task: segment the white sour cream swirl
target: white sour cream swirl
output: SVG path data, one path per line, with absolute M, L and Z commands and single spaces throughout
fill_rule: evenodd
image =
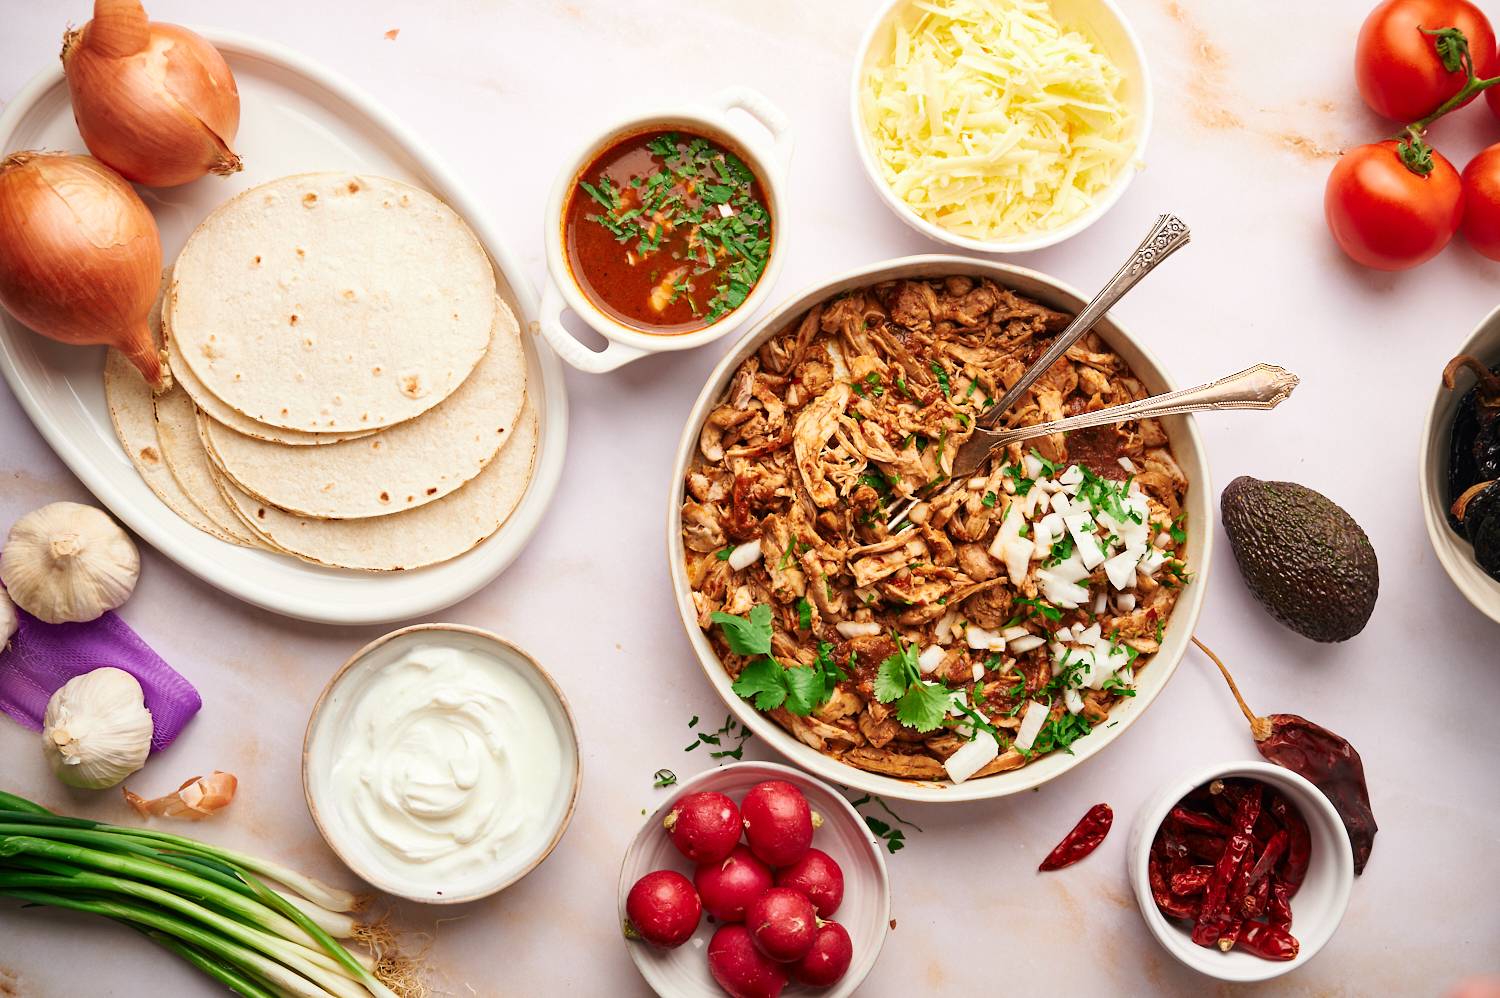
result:
M 477 883 L 493 880 L 509 859 L 532 855 L 546 829 L 546 818 L 563 777 L 559 739 L 545 705 L 526 679 L 493 657 L 459 648 L 418 646 L 361 682 L 334 742 L 327 787 L 341 819 L 363 843 L 375 863 L 425 894 L 460 894 Z

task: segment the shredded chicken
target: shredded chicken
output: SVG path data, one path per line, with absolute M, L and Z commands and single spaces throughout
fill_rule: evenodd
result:
M 1141 573 L 1127 601 L 1119 602 L 1102 565 L 1079 581 L 1091 598 L 1076 609 L 1038 613 L 1040 559 L 1015 580 L 999 532 L 1018 489 L 1007 477 L 1033 451 L 1056 466 L 1076 465 L 1117 484 L 1134 477 L 1158 549 L 1181 513 L 1188 484 L 1159 422 L 1148 420 L 1047 437 L 1009 448 L 969 480 L 949 482 L 952 459 L 984 414 L 1072 318 L 982 279 L 956 278 L 894 281 L 854 290 L 814 307 L 775 335 L 741 366 L 700 432 L 700 458 L 688 472 L 681 524 L 697 616 L 732 677 L 752 661 L 733 653 L 711 618 L 716 611 L 742 616 L 761 603 L 773 608 L 773 656 L 788 667 L 836 663 L 841 677 L 810 714 L 775 708 L 770 715 L 804 743 L 862 769 L 908 779 L 943 780 L 945 762 L 973 732 L 960 711 L 936 729 L 920 732 L 897 717 L 897 704 L 877 698 L 874 686 L 883 661 L 931 649 L 923 675 L 980 710 L 1002 738 L 1014 737 L 1027 700 L 1042 699 L 1050 718 L 1100 723 L 1122 696 L 1119 688 L 1070 689 L 1071 709 L 1053 679 L 1057 631 L 1096 624 L 1131 652 L 1135 672 L 1147 666 L 1179 591 L 1177 577 Z M 1091 333 L 1066 353 L 1001 420 L 1000 426 L 1025 426 L 1143 398 L 1148 392 L 1103 340 Z M 975 775 L 984 776 L 1023 766 L 1036 755 L 1003 743 L 1001 754 Z M 737 572 L 723 560 L 729 547 L 759 539 L 763 557 Z M 898 505 L 919 492 L 925 500 L 896 534 L 884 525 Z M 1160 552 L 1180 564 L 1180 538 Z M 990 632 L 999 644 L 974 640 Z

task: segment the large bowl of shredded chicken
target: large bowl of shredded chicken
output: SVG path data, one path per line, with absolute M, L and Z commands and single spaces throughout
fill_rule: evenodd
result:
M 1001 796 L 1037 786 L 1098 752 L 1125 731 L 1161 691 L 1186 649 L 1200 609 L 1212 542 L 1212 493 L 1201 440 L 1190 417 L 1144 420 L 1037 438 L 996 451 L 972 476 L 954 478 L 953 457 L 993 406 L 1085 302 L 1074 290 L 1033 270 L 953 256 L 920 256 L 869 266 L 805 292 L 768 315 L 716 368 L 694 407 L 678 451 L 668 530 L 672 578 L 682 620 L 707 676 L 740 721 L 796 763 L 842 785 L 902 799 L 954 801 Z M 1173 390 L 1162 368 L 1139 342 L 1107 317 L 1057 362 L 996 424 L 1002 428 L 1033 425 Z

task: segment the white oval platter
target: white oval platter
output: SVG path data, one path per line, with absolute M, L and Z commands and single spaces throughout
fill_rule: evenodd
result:
M 232 546 L 194 529 L 159 501 L 136 473 L 113 433 L 102 390 L 103 347 L 67 347 L 34 334 L 0 310 L 0 372 L 40 433 L 83 484 L 129 528 L 191 573 L 230 594 L 271 611 L 316 622 L 343 624 L 383 623 L 420 616 L 462 600 L 490 582 L 515 559 L 537 527 L 561 477 L 567 433 L 567 407 L 561 363 L 535 333 L 537 298 L 518 261 L 477 201 L 423 141 L 352 84 L 302 56 L 274 44 L 232 33 L 199 29 L 223 53 L 237 78 L 243 114 L 235 146 L 247 166 L 229 179 L 210 176 L 179 188 L 139 190 L 158 220 L 167 261 L 173 260 L 190 232 L 215 206 L 244 189 L 290 173 L 342 170 L 372 173 L 411 182 L 438 195 L 467 220 L 493 259 L 501 293 L 521 319 L 528 364 L 528 390 L 541 422 L 533 477 L 520 505 L 496 534 L 456 560 L 418 570 L 377 574 L 322 568 L 287 556 Z M 61 69 L 55 64 L 33 78 L 0 115 L 0 153 L 38 148 L 86 152 L 75 126 Z

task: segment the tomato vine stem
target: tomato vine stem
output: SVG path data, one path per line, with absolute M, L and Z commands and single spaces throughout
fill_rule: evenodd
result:
M 1418 27 L 1420 32 L 1433 38 L 1436 51 L 1445 68 L 1451 72 L 1464 69 L 1467 81 L 1459 91 L 1426 116 L 1404 127 L 1393 139 L 1398 142 L 1398 156 L 1405 167 L 1418 176 L 1425 177 L 1433 170 L 1432 149 L 1424 140 L 1425 131 L 1435 121 L 1468 102 L 1474 96 L 1493 86 L 1500 85 L 1500 75 L 1482 79 L 1477 76 L 1473 56 L 1466 37 L 1461 28 L 1451 27 L 1432 30 Z

